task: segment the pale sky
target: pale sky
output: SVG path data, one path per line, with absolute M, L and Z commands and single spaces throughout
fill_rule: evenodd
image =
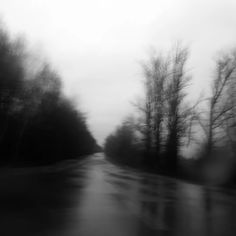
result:
M 132 113 L 134 109 L 130 103 L 141 93 L 142 79 L 142 74 L 139 62 L 146 58 L 151 46 L 161 51 L 169 48 L 177 41 L 181 41 L 190 47 L 190 58 L 188 67 L 193 77 L 192 86 L 189 91 L 196 97 L 200 93 L 201 88 L 205 89 L 210 81 L 214 66 L 214 58 L 219 50 L 236 47 L 236 0 L 82 0 L 0 0 L 0 14 L 3 21 L 13 35 L 19 34 L 24 35 L 30 45 L 37 51 L 41 51 L 62 76 L 66 94 L 78 101 L 78 105 L 87 115 L 90 129 L 99 143 L 103 143 L 104 139 L 126 115 Z

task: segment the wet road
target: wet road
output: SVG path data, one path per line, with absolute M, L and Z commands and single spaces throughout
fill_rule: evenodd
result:
M 55 168 L 48 168 L 38 171 L 19 172 L 10 177 L 0 178 L 2 191 L 0 195 L 0 235 L 12 235 L 89 236 L 132 236 L 175 235 L 217 235 L 221 236 L 236 235 L 236 192 L 232 190 L 224 190 L 214 187 L 205 187 L 187 183 L 169 178 L 143 173 L 114 165 L 104 159 L 103 154 L 95 154 L 79 163 L 73 162 L 60 165 Z

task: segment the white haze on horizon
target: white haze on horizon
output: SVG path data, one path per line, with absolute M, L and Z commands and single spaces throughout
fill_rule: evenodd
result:
M 75 99 L 79 107 L 86 112 L 90 129 L 101 145 L 105 138 L 121 121 L 127 115 L 135 111 L 131 103 L 141 93 L 142 83 L 142 71 L 139 62 L 147 58 L 150 46 L 162 51 L 170 48 L 173 43 L 180 40 L 185 45 L 190 46 L 189 71 L 193 78 L 192 84 L 189 90 L 192 98 L 197 98 L 202 90 L 206 91 L 214 69 L 214 58 L 219 50 L 236 47 L 236 0 L 118 0 L 49 0 L 0 0 L 1 5 L 0 14 L 10 32 L 15 35 L 23 34 L 31 46 L 46 56 L 62 77 L 66 94 Z

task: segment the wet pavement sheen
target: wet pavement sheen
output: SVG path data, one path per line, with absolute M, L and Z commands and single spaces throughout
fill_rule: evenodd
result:
M 170 178 L 145 173 L 112 164 L 104 158 L 104 154 L 100 153 L 90 156 L 81 162 L 75 162 L 61 164 L 56 167 L 46 168 L 39 171 L 22 171 L 9 176 L 1 177 L 0 210 L 0 235 L 11 235 L 90 236 L 137 236 L 170 235 L 192 236 L 203 235 L 215 235 L 219 236 L 236 235 L 236 190 L 225 190 L 215 187 L 209 187 L 192 184 Z

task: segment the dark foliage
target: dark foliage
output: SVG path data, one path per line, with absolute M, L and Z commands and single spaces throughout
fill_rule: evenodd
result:
M 118 127 L 114 133 L 107 137 L 105 144 L 104 150 L 107 156 L 113 160 L 123 164 L 126 164 L 134 166 L 139 166 L 141 163 L 141 154 L 142 150 L 140 148 L 138 141 L 135 136 L 134 130 L 133 128 L 129 122 L 125 121 L 120 127 Z
M 75 158 L 92 153 L 99 149 L 87 126 L 85 116 L 80 112 L 76 110 L 71 101 L 64 97 L 61 90 L 61 81 L 59 76 L 51 69 L 49 65 L 44 65 L 35 73 L 31 73 L 30 78 L 27 73 L 28 69 L 24 60 L 25 51 L 22 45 L 10 39 L 6 31 L 0 29 L 0 160 L 1 164 L 17 164 L 21 165 L 50 164 L 62 160 L 70 158 Z

